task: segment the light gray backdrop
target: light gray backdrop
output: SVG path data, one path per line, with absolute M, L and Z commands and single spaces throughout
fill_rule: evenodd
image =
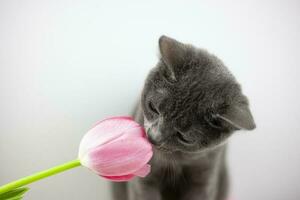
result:
M 125 115 L 129 113 L 141 90 L 146 74 L 157 61 L 157 41 L 160 35 L 165 34 L 207 49 L 223 59 L 242 84 L 245 93 L 249 96 L 258 128 L 252 132 L 240 132 L 231 139 L 229 156 L 232 178 L 232 197 L 236 200 L 300 200 L 300 194 L 300 135 L 299 56 L 300 46 L 299 37 L 300 33 L 299 2 L 295 1 L 254 0 L 240 1 L 199 1 L 156 0 L 146 1 L 86 0 L 82 1 L 60 0 L 0 0 L 0 185 L 23 176 L 75 158 L 81 137 L 96 121 L 106 116 Z M 32 189 L 25 199 L 35 200 L 70 199 L 74 200 L 91 199 L 109 199 L 108 183 L 82 167 L 32 185 Z

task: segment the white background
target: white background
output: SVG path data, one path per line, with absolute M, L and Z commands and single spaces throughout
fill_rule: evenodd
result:
M 262 0 L 234 1 L 166 1 L 144 1 L 88 0 L 82 1 L 54 0 L 0 0 L 0 172 L 0 185 L 18 178 L 72 159 L 76 158 L 78 144 L 83 134 L 98 120 L 108 116 L 128 114 L 138 97 L 147 73 L 157 60 L 157 42 L 160 35 L 165 34 L 186 42 L 205 48 L 219 56 L 236 76 L 243 86 L 245 94 L 249 97 L 258 128 L 254 131 L 238 133 L 231 138 L 229 156 L 232 179 L 232 196 L 234 200 L 300 200 L 300 121 L 299 70 L 300 34 L 299 1 L 266 1 Z M 109 189 L 107 182 L 83 168 L 78 168 L 31 185 L 32 190 L 28 193 L 25 199 L 37 200 L 68 199 L 78 200 L 85 199 L 109 199 Z

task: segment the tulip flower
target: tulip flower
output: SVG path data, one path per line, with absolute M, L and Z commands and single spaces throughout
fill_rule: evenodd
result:
M 112 181 L 127 181 L 135 177 L 135 176 L 144 177 L 150 172 L 150 165 L 148 163 L 153 154 L 152 148 L 146 137 L 144 129 L 130 117 L 112 117 L 99 122 L 89 131 L 85 134 L 81 141 L 78 155 L 78 159 L 66 163 L 32 175 L 23 178 L 0 187 L 0 196 L 7 196 L 7 194 L 20 194 L 20 191 L 27 191 L 27 189 L 17 191 L 16 189 L 28 184 L 64 171 L 80 166 L 84 166 L 96 173 L 98 175 Z
M 151 145 L 146 138 L 144 129 L 129 117 L 114 117 L 101 121 L 84 136 L 79 147 L 79 159 L 82 165 L 85 166 L 101 176 L 114 181 L 126 181 L 136 176 L 145 177 L 150 171 L 150 165 L 146 163 L 149 161 L 153 154 Z

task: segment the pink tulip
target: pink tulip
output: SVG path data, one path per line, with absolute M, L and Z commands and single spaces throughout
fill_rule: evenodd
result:
M 99 175 L 113 181 L 127 181 L 131 179 L 135 176 L 144 177 L 150 172 L 150 165 L 147 164 L 153 155 L 152 148 L 146 137 L 144 129 L 130 117 L 112 117 L 99 122 L 89 131 L 86 134 L 81 141 L 79 149 L 79 155 L 78 157 L 82 165 L 90 169 Z
M 24 193 L 29 189 L 24 186 L 37 181 L 71 169 L 80 166 L 85 166 L 104 178 L 114 181 L 127 181 L 131 179 L 135 176 L 144 177 L 150 173 L 150 165 L 148 163 L 153 154 L 152 148 L 146 137 L 145 130 L 130 117 L 112 117 L 99 122 L 89 131 L 86 134 L 81 141 L 79 149 L 78 159 L 73 160 L 39 172 L 30 175 L 9 183 L 0 187 L 0 199 L 6 199 L 8 195 L 14 199 L 20 199 Z

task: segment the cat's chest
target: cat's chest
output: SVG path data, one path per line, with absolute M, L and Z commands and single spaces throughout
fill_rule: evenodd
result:
M 178 185 L 187 184 L 197 183 L 204 182 L 210 177 L 213 171 L 214 166 L 209 166 L 206 162 L 190 164 L 188 165 L 179 164 L 181 163 L 169 162 L 171 163 L 165 163 L 162 165 L 157 165 L 153 164 L 152 166 L 151 179 L 155 179 L 159 184 L 165 187 L 177 187 Z
M 206 169 L 198 165 L 187 165 L 189 166 L 179 164 L 175 165 L 173 164 L 158 166 L 152 166 L 153 168 L 152 173 L 147 178 L 154 180 L 154 184 L 157 186 L 161 193 L 163 199 L 173 199 L 171 200 L 179 199 L 188 190 L 198 184 L 198 189 L 205 188 L 213 174 Z
M 217 160 L 215 156 L 207 155 L 203 156 L 179 156 L 179 155 L 171 157 L 172 155 L 162 157 L 161 155 L 154 154 L 154 158 L 151 162 L 151 173 L 149 177 L 151 180 L 155 180 L 162 185 L 166 185 L 175 186 L 178 184 L 201 183 L 204 182 L 212 176 L 218 166 Z

